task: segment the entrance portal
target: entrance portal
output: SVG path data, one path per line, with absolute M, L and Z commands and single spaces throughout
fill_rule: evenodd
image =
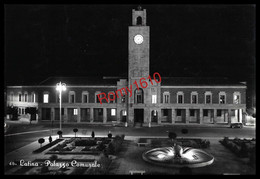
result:
M 144 120 L 144 109 L 134 109 L 134 123 L 136 124 L 137 123 L 141 123 L 142 124 Z

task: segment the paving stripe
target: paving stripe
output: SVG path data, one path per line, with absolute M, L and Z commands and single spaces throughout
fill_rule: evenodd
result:
M 57 130 L 58 128 L 54 129 L 42 130 L 36 131 L 32 131 L 17 133 L 9 134 L 5 135 L 5 137 L 10 136 L 12 136 L 19 135 L 32 133 L 43 132 L 54 130 Z

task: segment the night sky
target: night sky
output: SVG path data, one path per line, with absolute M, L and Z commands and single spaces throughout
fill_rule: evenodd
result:
M 32 5 L 10 5 L 4 7 L 5 64 L 4 69 L 6 84 L 12 84 L 20 82 L 40 81 L 50 76 L 119 76 L 126 77 L 128 68 L 128 26 L 132 25 L 132 9 L 137 7 L 137 5 Z M 147 24 L 150 28 L 150 73 L 158 72 L 165 77 L 227 77 L 244 81 L 252 82 L 255 75 L 255 9 L 255 5 L 149 5 L 145 4 L 141 6 L 147 10 Z

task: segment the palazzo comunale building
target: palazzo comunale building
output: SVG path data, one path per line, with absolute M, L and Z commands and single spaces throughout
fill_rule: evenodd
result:
M 142 126 L 188 124 L 229 124 L 235 122 L 244 122 L 245 118 L 243 115 L 246 109 L 246 84 L 238 82 L 230 81 L 224 78 L 217 79 L 207 78 L 160 77 L 159 71 L 156 75 L 150 74 L 149 63 L 150 59 L 149 55 L 150 49 L 150 28 L 146 22 L 146 9 L 137 8 L 132 10 L 132 24 L 128 29 L 128 76 L 124 78 L 108 77 L 99 78 L 87 77 L 51 77 L 41 82 L 37 85 L 20 85 L 6 87 L 6 102 L 8 106 L 14 106 L 18 107 L 19 118 L 30 118 L 30 115 L 25 114 L 25 108 L 29 107 L 38 108 L 38 114 L 31 119 L 37 122 L 55 122 L 60 120 L 60 112 L 59 93 L 56 89 L 56 84 L 61 81 L 66 84 L 66 91 L 62 92 L 62 119 L 63 123 L 115 124 L 120 124 L 130 126 L 141 124 Z M 102 105 L 97 97 L 100 93 L 106 94 L 107 100 L 102 98 Z M 146 78 L 147 85 L 143 88 L 140 83 L 141 78 Z M 127 87 L 132 90 L 132 95 L 127 91 L 121 90 Z M 107 97 L 112 94 L 117 94 L 115 100 L 111 100 L 116 96 Z M 139 87 L 133 83 L 138 82 Z

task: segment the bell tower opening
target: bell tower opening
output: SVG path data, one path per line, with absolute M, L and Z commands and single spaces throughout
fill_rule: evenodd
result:
M 134 9 L 132 11 L 132 25 L 135 26 L 146 26 L 146 9 L 142 9 L 140 5 L 137 9 L 138 10 Z
M 137 25 L 142 25 L 142 17 L 138 16 L 137 19 Z

